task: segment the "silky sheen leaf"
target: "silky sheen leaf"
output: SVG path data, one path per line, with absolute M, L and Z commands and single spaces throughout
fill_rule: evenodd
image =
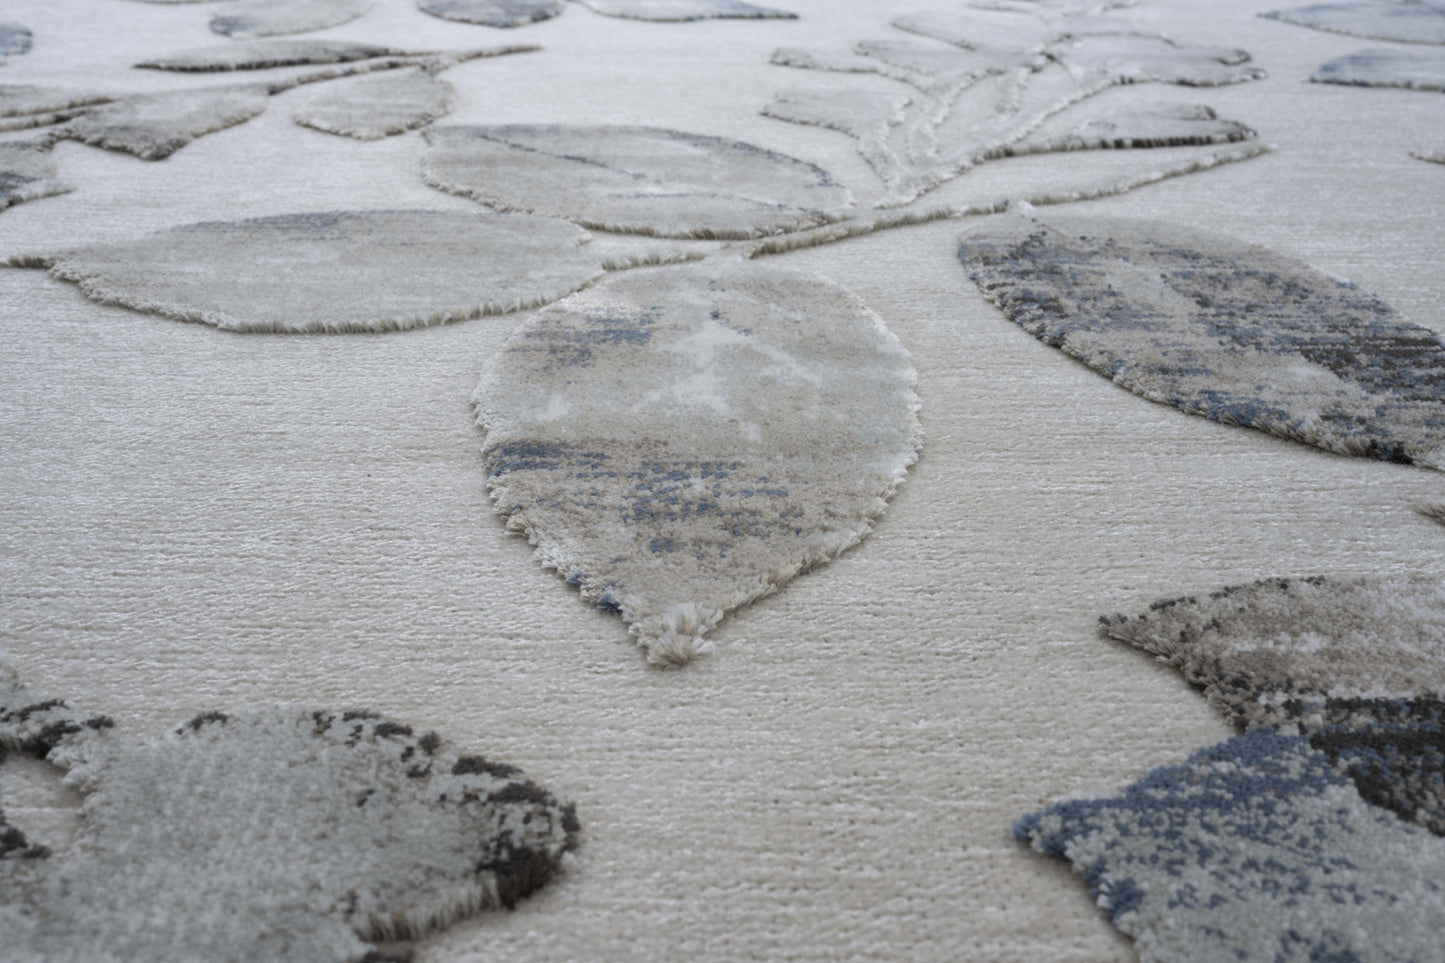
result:
M 418 0 L 418 6 L 424 12 L 440 18 L 501 28 L 517 27 L 558 16 L 566 9 L 562 0 Z
M 1366 49 L 1332 60 L 1321 66 L 1310 78 L 1312 82 L 1375 87 L 1395 87 L 1427 91 L 1445 91 L 1445 51 L 1413 49 Z
M 268 104 L 270 92 L 264 85 L 241 85 L 130 96 L 86 109 L 50 135 L 53 140 L 75 140 L 99 147 L 126 152 L 147 160 L 162 160 L 197 138 L 244 122 L 262 113 Z
M 760 7 L 737 0 L 578 0 L 595 12 L 610 16 L 639 20 L 677 22 L 719 18 L 742 19 L 796 19 L 796 14 L 781 10 Z
M 300 40 L 263 40 L 204 47 L 167 57 L 155 58 L 136 64 L 137 67 L 182 72 L 213 72 L 263 69 L 288 66 L 344 63 L 386 56 L 404 56 L 405 52 L 384 47 L 345 41 Z
M 225 12 L 217 14 L 210 20 L 210 29 L 215 33 L 237 39 L 244 39 L 301 33 L 336 26 L 360 17 L 370 9 L 372 0 L 247 0 L 227 7 Z
M 1375 2 L 1360 0 L 1356 2 L 1318 4 L 1298 8 L 1266 12 L 1260 16 L 1325 31 L 1373 39 L 1415 43 L 1445 44 L 1445 4 L 1428 0 L 1406 0 L 1402 2 Z
M 65 852 L 53 854 L 10 831 L 0 813 L 0 923 L 7 959 L 113 962 L 137 960 L 286 960 L 346 963 L 379 958 L 370 941 L 414 940 L 484 910 L 512 906 L 557 874 L 580 829 L 573 810 L 505 764 L 461 753 L 438 737 L 370 713 L 275 709 L 203 713 L 167 735 L 137 738 L 116 730 L 107 719 L 77 713 L 60 700 L 43 699 L 0 678 L 0 740 L 63 768 L 84 796 L 79 832 Z
M 965 237 L 958 253 L 973 280 L 1015 323 L 1138 395 L 1225 423 L 1250 427 L 1336 452 L 1440 468 L 1445 452 L 1445 346 L 1433 331 L 1408 323 L 1379 298 L 1270 251 L 1225 238 L 1157 222 L 1050 218 L 1051 226 L 1017 216 Z
M 1195 754 L 1182 765 L 1158 768 L 1114 798 L 1069 800 L 1018 821 L 1013 834 L 1036 850 L 1068 860 L 1088 884 L 1093 898 L 1117 929 L 1134 939 L 1141 963 L 1215 963 L 1222 960 L 1321 961 L 1437 960 L 1445 917 L 1445 890 L 1439 885 L 1439 867 L 1445 860 L 1445 842 L 1367 802 L 1305 739 L 1262 728 Z
M 78 108 L 111 101 L 113 96 L 64 88 L 42 87 L 27 85 L 0 85 L 0 118 L 34 116 L 46 123 L 56 122 L 56 117 L 43 115 L 53 115 L 74 110 Z
M 314 98 L 294 115 L 297 123 L 320 130 L 363 140 L 375 140 L 422 127 L 450 112 L 453 94 L 451 85 L 422 70 L 368 77 L 333 87 Z
M 474 199 L 493 208 L 565 217 L 593 229 L 684 238 L 741 239 L 804 229 L 840 219 L 852 202 L 848 192 L 816 166 L 742 142 L 657 128 L 615 126 L 510 125 L 486 127 L 448 127 L 428 131 L 423 173 L 431 186 Z
M 96 245 L 56 254 L 14 258 L 12 265 L 49 268 L 55 277 L 77 283 L 92 300 L 237 331 L 300 332 L 398 330 L 451 322 L 541 305 L 574 291 L 603 273 L 597 259 L 584 245 L 586 233 L 565 222 L 526 216 L 419 211 L 350 211 L 296 214 L 228 222 L 208 222 L 174 228 L 133 241 Z
M 706 261 L 692 267 L 630 271 L 545 309 L 511 336 L 482 379 L 474 399 L 484 432 L 488 488 L 510 531 L 527 534 L 540 561 L 578 587 L 585 601 L 622 617 L 654 663 L 683 663 L 709 647 L 702 638 L 727 612 L 776 590 L 800 573 L 820 566 L 861 540 L 905 476 L 920 444 L 914 371 L 899 343 L 876 316 L 847 291 L 805 275 L 746 263 L 721 265 Z

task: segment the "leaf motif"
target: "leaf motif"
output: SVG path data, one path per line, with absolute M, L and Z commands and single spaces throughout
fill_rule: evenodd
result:
M 440 18 L 503 28 L 517 27 L 547 19 L 560 15 L 565 8 L 563 0 L 418 0 L 418 6 L 424 12 Z
M 12 266 L 48 267 L 56 278 L 76 282 L 92 300 L 237 331 L 322 332 L 398 330 L 445 323 L 536 306 L 563 297 L 603 274 L 598 257 L 585 248 L 586 233 L 566 222 L 526 216 L 432 211 L 343 211 L 194 224 L 163 231 L 135 241 L 96 245 L 56 254 L 13 258 Z
M 742 239 L 818 226 L 841 218 L 852 198 L 820 168 L 743 142 L 649 127 L 508 125 L 487 127 L 446 127 L 428 131 L 423 173 L 431 186 L 474 199 L 493 208 L 565 217 L 593 229 L 681 238 Z
M 0 85 L 0 118 L 36 117 L 36 126 L 57 122 L 55 115 L 78 108 L 111 101 L 113 97 L 108 95 L 76 91 L 70 89 L 27 85 Z
M 167 57 L 155 58 L 134 65 L 142 68 L 186 72 L 214 72 L 264 69 L 287 66 L 345 63 L 387 56 L 406 56 L 406 52 L 378 46 L 347 41 L 309 40 L 265 40 L 250 42 L 236 42 L 196 49 Z
M 0 211 L 19 203 L 73 191 L 74 187 L 59 180 L 54 162 L 48 149 L 34 144 L 12 142 L 0 144 Z
M 79 833 L 65 853 L 52 855 L 0 820 L 0 919 L 8 958 L 60 960 L 223 959 L 354 961 L 375 958 L 370 941 L 415 940 L 482 910 L 513 906 L 557 874 L 580 829 L 574 811 L 509 766 L 459 752 L 432 732 L 424 734 L 371 713 L 274 709 L 232 714 L 208 712 L 165 736 L 139 739 L 121 734 L 105 718 L 91 718 L 0 678 L 0 741 L 65 768 L 85 797 Z M 167 921 L 138 927 L 137 920 Z
M 1140 149 L 1230 143 L 1253 139 L 1257 133 L 1240 122 L 1221 118 L 1208 105 L 1161 102 L 1114 108 L 1100 115 L 1079 123 L 1068 133 L 1060 135 L 1042 132 L 1020 142 L 1000 149 L 1002 157 L 1050 152 L 1107 149 Z
M 1316 4 L 1298 8 L 1264 12 L 1260 16 L 1323 31 L 1374 39 L 1416 43 L 1445 44 L 1445 6 L 1427 2 L 1375 2 L 1361 0 L 1354 2 Z
M 328 91 L 314 98 L 293 116 L 297 123 L 320 130 L 363 140 L 375 140 L 423 127 L 450 112 L 454 88 L 425 70 L 368 77 Z
M 1050 52 L 1069 68 L 1080 74 L 1106 77 L 1116 83 L 1158 82 L 1190 86 L 1220 86 L 1260 79 L 1265 75 L 1261 69 L 1246 65 L 1250 58 L 1246 51 L 1231 48 L 1177 45 L 1164 37 L 1140 34 L 1098 34 L 1076 37 L 1050 48 Z
M 371 0 L 245 0 L 227 7 L 227 12 L 215 15 L 210 22 L 210 29 L 215 33 L 238 39 L 244 39 L 301 33 L 339 25 L 360 17 L 370 9 Z
M 1141 615 L 1103 618 L 1102 632 L 1168 661 L 1240 727 L 1294 727 L 1343 774 L 1349 776 L 1364 799 L 1445 836 L 1445 644 L 1445 587 L 1434 576 L 1270 579 L 1198 596 L 1161 601 Z
M 1039 851 L 1068 860 L 1087 881 L 1093 897 L 1117 929 L 1136 940 L 1143 960 L 1195 963 L 1240 959 L 1307 960 L 1425 960 L 1438 958 L 1445 903 L 1436 868 L 1445 860 L 1445 842 L 1368 803 L 1303 738 L 1256 730 L 1195 754 L 1183 765 L 1160 767 L 1113 799 L 1073 799 L 1020 819 L 1013 835 Z
M 0 64 L 4 63 L 7 57 L 27 53 L 31 48 L 33 40 L 33 35 L 30 29 L 19 23 L 4 21 L 0 21 Z
M 576 0 L 598 13 L 615 17 L 651 21 L 680 22 L 719 18 L 746 19 L 796 19 L 796 14 L 785 11 L 757 6 L 737 0 Z
M 1216 421 L 1247 426 L 1340 453 L 1440 468 L 1445 457 L 1445 348 L 1433 331 L 1408 323 L 1378 298 L 1262 248 L 1161 223 L 1057 218 L 1052 227 L 1020 217 L 964 237 L 958 254 L 973 279 L 1018 325 L 1139 395 Z
M 262 113 L 266 108 L 270 93 L 264 85 L 242 85 L 129 96 L 85 109 L 50 135 L 52 141 L 75 140 L 95 146 L 130 153 L 147 160 L 162 160 L 198 137 L 242 123 Z
M 683 663 L 709 647 L 701 638 L 727 613 L 777 589 L 798 574 L 827 562 L 863 538 L 914 460 L 920 440 L 913 369 L 900 345 L 874 314 L 841 288 L 800 274 L 746 263 L 723 267 L 705 262 L 680 269 L 629 272 L 547 308 L 513 334 L 491 364 L 475 394 L 492 497 L 511 531 L 527 533 L 544 565 L 554 568 L 601 610 L 618 612 L 654 663 Z
M 1321 66 L 1310 78 L 1311 82 L 1374 87 L 1395 87 L 1426 91 L 1445 91 L 1445 52 L 1429 50 L 1367 49 L 1332 60 Z

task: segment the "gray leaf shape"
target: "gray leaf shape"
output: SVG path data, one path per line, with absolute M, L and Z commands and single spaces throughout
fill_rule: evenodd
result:
M 0 211 L 19 203 L 69 192 L 74 187 L 59 180 L 54 162 L 48 149 L 41 145 L 26 143 L 11 142 L 0 144 Z
M 1050 47 L 1050 53 L 1074 71 L 1108 78 L 1117 83 L 1157 82 L 1189 86 L 1220 86 L 1260 79 L 1265 75 L 1262 69 L 1246 65 L 1250 58 L 1247 51 L 1231 48 L 1178 45 L 1161 36 L 1138 34 L 1096 34 L 1076 37 Z
M 370 9 L 371 0 L 246 0 L 227 7 L 226 12 L 215 15 L 210 22 L 210 29 L 215 33 L 238 39 L 245 39 L 301 33 L 336 26 L 360 17 Z
M 42 126 L 58 122 L 79 108 L 109 102 L 115 98 L 111 95 L 77 91 L 71 89 L 28 85 L 0 85 L 0 118 L 30 118 L 30 121 L 5 125 L 2 129 L 18 129 L 23 126 Z
M 0 820 L 0 922 L 7 959 L 83 961 L 268 959 L 353 963 L 376 958 L 371 941 L 413 940 L 488 908 L 511 907 L 555 876 L 579 831 L 574 811 L 506 765 L 459 753 L 438 737 L 369 713 L 277 709 L 201 715 L 168 735 L 140 739 L 121 734 L 103 717 L 85 717 L 58 700 L 41 698 L 0 678 L 0 744 L 60 765 L 85 796 L 79 831 L 66 853 L 53 855 Z
M 681 22 L 720 18 L 737 19 L 796 19 L 796 14 L 781 10 L 761 7 L 736 0 L 577 0 L 595 12 L 609 16 L 648 21 Z
M 1374 87 L 1394 87 L 1426 91 L 1445 91 L 1445 52 L 1429 50 L 1367 49 L 1332 60 L 1321 66 L 1310 78 L 1311 82 Z
M 1275 579 L 1157 603 L 1141 615 L 1102 618 L 1101 631 L 1173 664 L 1238 726 L 1295 728 L 1342 773 L 1350 778 L 1364 799 L 1445 836 L 1445 601 L 1445 588 L 1436 576 Z
M 914 371 L 899 343 L 876 316 L 842 288 L 804 275 L 745 263 L 722 267 L 708 261 L 681 269 L 632 271 L 551 306 L 516 331 L 493 360 L 474 397 L 484 437 L 489 490 L 510 531 L 527 534 L 544 566 L 554 568 L 600 610 L 618 612 L 654 663 L 681 664 L 709 648 L 702 638 L 727 612 L 774 591 L 802 572 L 824 564 L 861 540 L 905 476 L 920 444 Z
M 1367 38 L 1412 43 L 1445 44 L 1445 6 L 1436 3 L 1407 0 L 1403 2 L 1375 2 L 1360 0 L 1356 2 L 1317 4 L 1298 8 L 1266 12 L 1260 16 L 1324 31 Z
M 345 63 L 387 56 L 406 56 L 407 52 L 384 47 L 347 41 L 315 40 L 287 40 L 283 39 L 233 43 L 201 48 L 166 57 L 153 58 L 135 65 L 142 68 L 184 72 L 215 72 L 264 69 L 287 66 Z
M 30 29 L 19 23 L 4 21 L 0 21 L 0 64 L 4 63 L 7 57 L 27 53 L 31 48 L 33 40 L 33 35 Z
M 454 88 L 425 69 L 363 78 L 330 90 L 314 98 L 294 114 L 297 123 L 319 130 L 363 140 L 375 140 L 420 128 L 450 112 Z
M 1445 587 L 1433 576 L 1357 577 L 1273 579 L 1155 603 L 1148 612 L 1131 616 L 1119 615 L 1101 618 L 1101 631 L 1172 664 L 1236 725 L 1250 727 L 1292 725 L 1298 720 L 1288 703 L 1309 698 L 1348 698 L 1367 694 L 1400 700 L 1445 693 Z
M 518 27 L 560 15 L 566 7 L 561 0 L 418 0 L 418 6 L 424 12 L 440 18 L 501 28 Z
M 1114 108 L 1108 112 L 1080 123 L 1069 133 L 1062 135 L 1038 135 L 998 149 L 998 156 L 1010 156 L 1079 150 L 1156 148 L 1230 143 L 1253 139 L 1257 133 L 1240 122 L 1222 118 L 1208 105 L 1164 102 Z
M 1247 426 L 1335 452 L 1441 468 L 1445 453 L 1445 348 L 1433 331 L 1408 323 L 1379 298 L 1270 251 L 1217 236 L 1156 222 L 1051 218 L 1052 226 L 1021 217 L 964 237 L 958 254 L 973 279 L 1018 325 L 1138 395 L 1225 423 Z
M 452 322 L 540 305 L 567 295 L 603 274 L 599 259 L 583 246 L 587 234 L 567 222 L 526 216 L 413 210 L 306 213 L 228 222 L 208 222 L 173 228 L 134 241 L 96 245 L 59 253 L 12 258 L 10 265 L 49 268 L 53 277 L 74 282 L 93 300 L 235 331 L 266 332 L 334 332 L 399 330 Z
M 742 142 L 657 128 L 613 126 L 510 125 L 485 127 L 449 127 L 428 130 L 423 175 L 433 187 L 474 199 L 492 208 L 566 217 L 593 229 L 681 238 L 742 239 L 804 229 L 840 220 L 851 203 L 850 194 L 816 166 Z
M 49 135 L 51 141 L 74 140 L 99 147 L 126 152 L 147 160 L 162 160 L 197 138 L 244 122 L 262 113 L 268 104 L 270 90 L 264 85 L 241 85 L 128 96 L 85 109 Z
M 1158 768 L 1116 798 L 1067 800 L 1018 821 L 1013 835 L 1038 851 L 1066 859 L 1087 880 L 1095 901 L 1119 930 L 1135 940 L 1141 963 L 1215 963 L 1222 960 L 1318 961 L 1422 961 L 1439 959 L 1441 929 L 1445 926 L 1445 893 L 1437 880 L 1445 855 L 1445 842 L 1369 803 L 1304 739 L 1261 728 L 1195 754 L 1185 764 Z

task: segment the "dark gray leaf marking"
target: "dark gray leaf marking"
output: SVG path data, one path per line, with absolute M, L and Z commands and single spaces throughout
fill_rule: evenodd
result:
M 1355 2 L 1317 4 L 1299 8 L 1267 12 L 1260 16 L 1325 31 L 1373 39 L 1415 43 L 1445 44 L 1445 5 L 1427 0 L 1404 0 L 1400 2 L 1374 2 L 1370 0 Z
M 705 262 L 680 269 L 629 272 L 551 306 L 516 331 L 490 366 L 475 395 L 492 496 L 510 531 L 527 534 L 544 566 L 554 568 L 595 607 L 620 614 L 654 663 L 683 663 L 709 647 L 702 638 L 728 612 L 775 590 L 802 572 L 824 564 L 862 539 L 915 458 L 919 440 L 913 370 L 904 352 L 878 318 L 844 290 L 806 276 L 747 263 L 723 267 Z
M 362 16 L 370 9 L 371 0 L 244 0 L 244 2 L 228 6 L 226 12 L 215 15 L 209 23 L 213 32 L 237 39 L 245 39 L 301 33 L 339 25 Z
M 61 700 L 42 699 L 0 674 L 0 748 L 44 758 L 70 772 L 85 798 L 78 833 L 65 854 L 52 854 L 0 818 L 0 922 L 7 958 L 61 960 L 259 959 L 351 962 L 373 958 L 371 941 L 416 940 L 482 910 L 513 906 L 557 874 L 580 829 L 574 809 L 504 764 L 460 753 L 438 737 L 369 713 L 277 709 L 201 715 L 161 737 L 136 738 L 115 730 L 108 719 L 78 713 Z M 160 920 L 167 925 L 136 926 L 136 920 Z
M 848 192 L 813 165 L 741 142 L 656 128 L 512 125 L 508 126 L 439 128 L 428 131 L 423 175 L 432 186 L 471 198 L 499 210 L 516 210 L 566 217 L 593 229 L 674 237 L 739 239 L 803 229 L 839 219 L 851 202 Z
M 1065 801 L 1017 821 L 1014 836 L 1039 851 L 1068 860 L 1088 883 L 1092 896 L 1118 930 L 1137 940 L 1141 959 L 1163 963 L 1210 963 L 1221 960 L 1426 960 L 1438 958 L 1440 928 L 1445 925 L 1445 894 L 1438 882 L 1438 867 L 1445 858 L 1445 842 L 1368 803 L 1305 739 L 1264 729 L 1254 731 L 1193 755 L 1185 764 L 1158 768 L 1115 798 Z
M 577 0 L 596 12 L 610 16 L 649 21 L 683 22 L 718 18 L 741 19 L 796 19 L 796 14 L 781 10 L 761 7 L 738 0 Z
M 300 332 L 397 330 L 452 322 L 540 305 L 564 296 L 603 274 L 600 258 L 583 245 L 587 234 L 569 223 L 526 216 L 436 211 L 344 211 L 195 224 L 163 231 L 134 241 L 90 246 L 66 252 L 11 259 L 13 265 L 50 268 L 54 277 L 75 282 L 94 300 L 236 331 Z
M 1445 347 L 1434 333 L 1405 321 L 1379 298 L 1267 250 L 1161 223 L 1059 218 L 1054 228 L 1020 217 L 965 237 L 958 253 L 974 281 L 1018 324 L 1140 396 L 1229 424 L 1247 426 L 1344 454 L 1439 467 L 1445 455 Z
M 1102 618 L 1102 631 L 1172 664 L 1240 727 L 1296 727 L 1340 772 L 1350 778 L 1364 798 L 1440 835 L 1445 834 L 1445 627 L 1445 588 L 1436 577 L 1270 579 L 1202 595 L 1161 601 L 1140 615 Z
M 440 18 L 503 28 L 517 27 L 547 19 L 560 15 L 565 8 L 563 0 L 418 0 L 418 6 L 424 12 Z
M 319 130 L 363 140 L 375 140 L 422 127 L 449 113 L 453 95 L 452 86 L 424 69 L 363 78 L 328 90 L 310 101 L 294 115 L 296 122 Z
M 1312 82 L 1375 87 L 1395 87 L 1426 91 L 1445 91 L 1445 52 L 1431 50 L 1367 49 L 1325 63 L 1310 78 Z

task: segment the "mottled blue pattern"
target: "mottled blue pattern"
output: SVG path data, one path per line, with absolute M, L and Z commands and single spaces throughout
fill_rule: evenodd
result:
M 1439 928 L 1445 921 L 1445 891 L 1440 870 L 1445 843 L 1363 802 L 1350 784 L 1304 738 L 1257 730 L 1193 755 L 1184 765 L 1159 768 L 1115 798 L 1064 802 L 1017 821 L 1013 835 L 1040 851 L 1070 860 L 1083 875 L 1097 901 L 1117 927 L 1134 938 L 1144 961 L 1294 961 L 1439 960 Z
M 1300 728 L 1313 746 L 1326 754 L 1338 770 L 1347 774 L 1367 801 L 1398 813 L 1402 819 L 1423 825 L 1437 835 L 1445 835 L 1445 704 L 1438 696 L 1409 699 L 1358 698 L 1325 700 L 1321 706 L 1302 701 L 1291 707 L 1298 713 Z
M 1434 466 L 1445 441 L 1445 346 L 1432 331 L 1406 322 L 1380 298 L 1262 249 L 1153 222 L 1073 222 L 1064 230 L 1017 218 L 1006 228 L 965 238 L 958 253 L 973 279 L 1017 324 L 1137 393 L 1213 420 L 1252 427 L 1342 453 Z

